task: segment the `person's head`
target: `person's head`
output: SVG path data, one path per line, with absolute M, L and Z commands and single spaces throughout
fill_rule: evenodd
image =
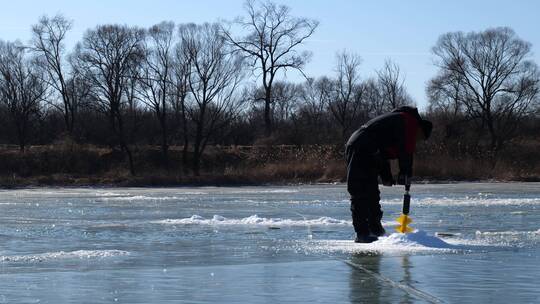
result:
M 431 122 L 428 120 L 422 119 L 416 107 L 408 106 L 402 106 L 393 110 L 392 112 L 403 112 L 408 113 L 415 117 L 419 123 L 419 126 L 417 132 L 417 140 L 423 139 L 426 140 L 430 137 L 432 130 L 433 126 Z

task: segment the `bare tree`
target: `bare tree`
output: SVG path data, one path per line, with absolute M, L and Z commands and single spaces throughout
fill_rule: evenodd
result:
M 438 76 L 430 80 L 428 84 L 427 91 L 430 112 L 438 112 L 443 113 L 447 116 L 454 117 L 463 112 L 463 105 L 461 102 L 465 97 L 466 90 L 465 85 L 465 80 L 460 75 L 451 73 L 440 73 Z
M 142 101 L 153 111 L 157 118 L 161 129 L 161 146 L 164 162 L 168 164 L 168 126 L 167 122 L 169 102 L 172 92 L 173 55 L 174 47 L 174 35 L 175 25 L 171 22 L 163 22 L 153 26 L 148 31 L 146 54 L 140 78 Z
M 362 82 L 363 92 L 363 102 L 368 108 L 369 116 L 374 117 L 382 114 L 388 112 L 388 108 L 387 103 L 383 97 L 381 87 L 377 79 L 373 78 L 369 78 Z
M 10 117 L 15 126 L 18 144 L 21 151 L 25 151 L 31 120 L 39 114 L 41 103 L 46 96 L 47 86 L 43 80 L 43 76 L 34 63 L 29 60 L 26 50 L 20 43 L 4 42 L 0 40 L 0 101 L 3 102 L 8 111 Z
M 299 102 L 300 104 L 295 113 L 297 123 L 301 124 L 304 129 L 303 134 L 303 139 L 305 143 L 323 143 L 327 139 L 335 136 L 328 136 L 328 134 L 333 134 L 335 129 L 330 126 L 332 119 L 327 110 L 331 99 L 334 95 L 334 81 L 325 76 L 315 79 L 309 79 L 303 83 L 299 90 Z
M 377 72 L 379 89 L 381 94 L 382 100 L 387 104 L 383 112 L 389 111 L 400 106 L 412 104 L 412 99 L 405 89 L 404 82 L 405 80 L 398 65 L 390 60 L 386 60 L 382 69 Z
M 330 101 L 333 89 L 333 82 L 327 77 L 324 76 L 317 79 L 309 79 L 305 82 L 300 91 L 300 97 L 302 105 L 300 110 L 304 112 L 307 117 L 309 124 L 315 126 L 322 125 L 322 120 L 325 114 L 326 108 Z
M 537 65 L 529 59 L 530 55 L 530 44 L 520 39 L 511 28 L 502 27 L 479 32 L 464 33 L 460 32 L 448 33 L 441 36 L 433 49 L 433 53 L 436 57 L 436 64 L 440 70 L 434 81 L 446 84 L 439 88 L 433 88 L 442 94 L 447 90 L 449 85 L 459 87 L 459 94 L 453 95 L 465 109 L 469 117 L 479 119 L 483 126 L 487 128 L 490 138 L 490 148 L 496 153 L 507 139 L 511 137 L 516 129 L 516 121 L 529 114 L 533 107 L 530 105 L 538 99 L 540 78 Z
M 89 30 L 85 33 L 82 43 L 78 43 L 77 50 L 81 67 L 87 71 L 86 75 L 93 88 L 92 95 L 98 106 L 108 116 L 111 130 L 115 137 L 115 141 L 128 156 L 131 175 L 135 174 L 132 154 L 126 140 L 123 110 L 126 102 L 124 95 L 130 80 L 133 76 L 133 72 L 143 59 L 144 55 L 143 43 L 144 37 L 144 30 L 132 27 L 117 25 L 102 25 L 93 30 Z
M 435 115 L 439 121 L 439 124 L 444 125 L 446 131 L 445 138 L 450 138 L 455 134 L 454 129 L 460 124 L 470 119 L 465 117 L 464 107 L 461 101 L 465 97 L 466 91 L 464 79 L 459 75 L 448 73 L 443 73 L 434 78 L 429 81 L 427 89 L 427 93 L 429 105 L 428 111 L 431 115 Z
M 273 85 L 273 89 L 272 100 L 270 108 L 270 116 L 274 127 L 281 122 L 288 120 L 290 116 L 298 106 L 297 102 L 299 98 L 299 87 L 294 83 L 283 81 L 276 81 Z M 259 87 L 253 86 L 249 95 L 249 98 L 253 105 L 258 109 L 260 104 L 262 103 L 264 113 L 265 97 L 265 89 L 261 86 Z
M 283 81 L 279 81 L 274 84 L 274 91 L 272 105 L 273 103 L 272 113 L 272 117 L 279 122 L 284 122 L 289 121 L 296 111 L 299 105 L 299 99 L 300 91 L 298 85 L 290 82 Z
M 345 51 L 337 54 L 336 73 L 336 78 L 334 82 L 334 95 L 327 107 L 339 125 L 341 129 L 342 140 L 346 140 L 348 134 L 354 126 L 359 124 L 359 116 L 366 112 L 362 102 L 363 87 L 360 85 L 359 68 L 362 59 L 358 55 L 349 53 Z
M 67 93 L 70 97 L 73 113 L 79 113 L 79 110 L 83 108 L 88 106 L 90 103 L 91 84 L 88 80 L 89 78 L 85 76 L 86 71 L 79 69 L 76 62 L 77 60 L 75 56 L 70 56 L 69 61 L 70 61 L 71 71 L 70 75 L 66 81 L 66 88 Z
M 237 18 L 235 24 L 245 31 L 246 35 L 241 38 L 233 37 L 229 30 L 224 29 L 223 33 L 231 44 L 249 60 L 252 71 L 262 78 L 262 83 L 265 93 L 264 100 L 265 104 L 264 111 L 264 119 L 266 136 L 270 135 L 272 131 L 271 106 L 274 80 L 280 71 L 296 70 L 303 74 L 303 68 L 310 58 L 311 54 L 307 51 L 299 52 L 298 47 L 313 34 L 318 25 L 317 21 L 305 18 L 292 17 L 289 6 L 277 5 L 269 1 L 259 2 L 248 0 L 245 5 L 247 13 L 246 18 Z
M 175 47 L 174 51 L 172 77 L 173 87 L 172 99 L 170 99 L 171 105 L 174 115 L 175 129 L 177 134 L 182 140 L 183 145 L 182 152 L 182 162 L 184 172 L 187 172 L 188 162 L 187 164 L 189 143 L 189 126 L 187 110 L 187 99 L 189 92 L 189 82 L 191 70 L 191 64 L 188 51 L 184 48 L 187 46 L 180 42 Z
M 76 109 L 77 111 L 76 97 L 72 95 L 78 93 L 73 91 L 74 87 L 67 83 L 69 78 L 68 65 L 66 65 L 65 44 L 66 35 L 72 27 L 72 22 L 61 15 L 57 15 L 51 18 L 44 16 L 40 18 L 39 22 L 32 27 L 33 38 L 32 39 L 32 48 L 38 55 L 39 60 L 42 64 L 47 82 L 60 96 L 62 100 L 62 104 L 50 103 L 63 114 L 66 129 L 69 134 L 73 135 L 76 118 Z
M 142 62 L 134 63 L 126 75 L 127 80 L 123 90 L 124 92 L 124 96 L 122 104 L 122 114 L 126 117 L 123 118 L 125 127 L 126 141 L 130 143 L 137 141 L 140 137 L 140 129 L 143 123 L 143 117 L 146 111 L 145 104 L 140 100 L 144 100 L 144 96 L 142 96 L 140 86 L 141 85 L 140 81 L 143 76 Z
M 450 139 L 457 136 L 462 140 L 464 135 L 459 126 L 469 119 L 465 116 L 464 107 L 461 101 L 465 96 L 467 90 L 464 88 L 465 82 L 459 75 L 448 73 L 442 73 L 430 80 L 426 89 L 429 103 L 428 111 L 431 117 L 435 117 L 440 127 L 437 128 L 445 131 L 444 139 Z M 476 135 L 475 132 L 471 132 L 471 135 Z
M 220 25 L 207 23 L 202 25 L 191 24 L 180 27 L 180 34 L 181 40 L 190 62 L 190 71 L 188 81 L 193 102 L 192 106 L 188 108 L 188 113 L 195 126 L 195 133 L 193 147 L 193 170 L 195 175 L 199 175 L 201 158 L 209 140 L 216 131 L 229 123 L 235 116 L 239 109 L 238 99 L 234 94 L 239 85 L 242 75 L 242 67 L 241 58 L 235 55 L 228 49 L 223 36 L 220 35 Z

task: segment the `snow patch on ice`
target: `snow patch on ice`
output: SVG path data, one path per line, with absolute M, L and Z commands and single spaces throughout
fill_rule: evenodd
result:
M 524 215 L 528 213 L 527 211 L 512 211 L 514 212 L 510 212 L 510 214 L 515 215 Z
M 509 238 L 522 237 L 531 238 L 540 237 L 540 229 L 539 229 L 535 231 L 483 231 L 485 232 L 480 231 L 476 231 L 476 237 L 488 237 Z
M 106 201 L 132 201 L 151 200 L 155 201 L 176 200 L 181 200 L 186 199 L 185 197 L 171 196 L 150 196 L 139 195 L 135 196 L 114 196 L 102 197 L 101 200 Z
M 96 192 L 95 195 L 97 196 L 108 197 L 112 197 L 125 196 L 126 194 L 119 193 L 115 192 Z
M 512 247 L 517 248 L 522 248 L 532 246 L 537 246 L 540 242 L 540 229 L 533 231 L 517 231 L 513 230 L 507 231 L 476 231 L 475 236 L 475 241 L 480 242 L 494 246 Z
M 337 219 L 330 217 L 321 217 L 313 219 L 298 219 L 272 218 L 260 217 L 256 214 L 248 217 L 237 219 L 226 218 L 220 215 L 215 215 L 211 218 L 205 218 L 198 215 L 194 215 L 188 218 L 176 219 L 167 219 L 154 222 L 157 223 L 162 224 L 183 225 L 254 225 L 279 227 L 282 226 L 351 226 L 353 221 Z M 383 223 L 383 225 L 393 225 L 393 223 Z
M 287 194 L 296 193 L 300 192 L 298 190 L 290 189 L 240 189 L 242 190 L 237 190 L 227 191 L 224 193 L 231 194 Z
M 380 237 L 379 240 L 372 243 L 366 244 L 355 243 L 351 240 L 326 240 L 310 241 L 305 244 L 306 251 L 321 252 L 329 253 L 336 252 L 352 253 L 365 252 L 410 252 L 414 253 L 423 252 L 442 253 L 457 252 L 459 247 L 448 243 L 441 239 L 432 235 L 428 235 L 425 231 L 417 230 L 412 233 L 406 234 L 394 233 L 388 236 Z
M 449 248 L 454 247 L 436 236 L 428 235 L 425 231 L 417 230 L 412 233 L 404 234 L 398 233 L 394 233 L 387 237 L 383 237 L 378 241 L 379 245 L 398 246 L 422 247 L 437 248 L 441 249 L 444 248 Z
M 63 251 L 42 253 L 41 254 L 27 255 L 0 256 L 0 262 L 32 263 L 41 262 L 51 261 L 56 260 L 81 260 L 100 259 L 123 256 L 126 256 L 130 254 L 129 252 L 120 250 L 79 250 L 67 252 Z

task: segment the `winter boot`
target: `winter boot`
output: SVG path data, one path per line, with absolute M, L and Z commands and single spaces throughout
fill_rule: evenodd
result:
M 373 220 L 375 221 L 370 221 L 369 225 L 369 229 L 372 235 L 374 235 L 378 237 L 383 236 L 385 235 L 386 231 L 379 220 Z
M 371 243 L 378 240 L 378 238 L 377 237 L 366 234 L 358 234 L 357 232 L 354 242 L 357 243 Z
M 377 236 L 377 237 L 384 236 L 386 232 L 381 223 L 381 222 L 383 215 L 379 201 L 373 201 L 370 205 L 368 224 L 371 234 Z

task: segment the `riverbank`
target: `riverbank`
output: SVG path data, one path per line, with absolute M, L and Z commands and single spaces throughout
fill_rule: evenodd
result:
M 126 160 L 121 152 L 102 147 L 84 145 L 52 145 L 48 146 L 33 146 L 23 152 L 11 147 L 3 147 L 0 151 L 0 188 L 11 188 L 41 186 L 228 186 L 274 184 L 295 184 L 328 183 L 345 182 L 346 172 L 342 152 L 338 147 L 326 145 L 310 146 L 277 146 L 209 147 L 202 163 L 201 175 L 195 176 L 190 169 L 191 154 L 184 161 L 180 147 L 171 147 L 165 163 L 158 147 L 134 147 L 135 176 L 130 174 Z M 426 146 L 418 149 L 415 159 L 414 174 L 416 180 L 435 182 L 464 181 L 540 181 L 540 161 L 535 159 L 534 154 L 506 156 L 494 163 L 486 159 L 463 156 L 456 157 Z

